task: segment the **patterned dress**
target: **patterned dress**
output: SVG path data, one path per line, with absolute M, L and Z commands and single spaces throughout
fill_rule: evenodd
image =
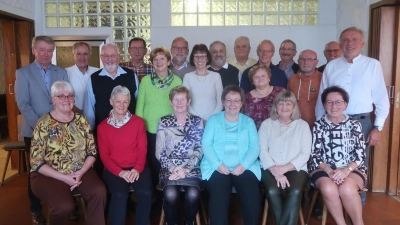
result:
M 81 169 L 87 156 L 92 156 L 96 157 L 97 153 L 91 128 L 85 117 L 79 113 L 75 113 L 74 118 L 69 123 L 60 122 L 56 120 L 49 113 L 40 118 L 33 132 L 31 148 L 31 159 L 30 159 L 32 171 L 38 171 L 45 163 L 58 172 L 65 174 L 69 174 L 78 170 Z
M 347 167 L 352 162 L 357 163 L 358 167 L 357 169 L 366 179 L 367 169 L 364 163 L 366 158 L 365 147 L 365 143 L 361 125 L 358 121 L 353 119 L 346 115 L 344 120 L 337 124 L 332 123 L 325 114 L 320 120 L 315 122 L 313 129 L 313 140 L 309 172 L 311 172 L 319 168 L 320 163 L 326 163 L 332 168 L 340 168 Z
M 246 93 L 245 98 L 245 104 L 243 108 L 243 113 L 253 119 L 256 125 L 257 129 L 257 131 L 260 127 L 262 122 L 270 117 L 270 112 L 272 108 L 274 99 L 281 91 L 286 90 L 283 88 L 278 86 L 274 86 L 272 92 L 267 96 L 263 98 L 257 98 L 252 96 L 250 92 Z
M 203 133 L 203 123 L 201 118 L 188 113 L 185 123 L 182 128 L 179 127 L 176 116 L 172 114 L 165 116 L 160 119 L 157 132 L 156 151 L 156 156 L 161 164 L 161 169 L 159 175 L 160 183 L 163 187 L 169 184 L 178 185 L 199 186 L 201 179 L 200 163 L 203 156 L 203 153 L 201 145 L 201 140 Z M 171 174 L 170 170 L 179 165 L 185 169 L 190 169 L 190 171 L 185 179 L 180 179 L 186 181 L 169 181 L 168 178 Z

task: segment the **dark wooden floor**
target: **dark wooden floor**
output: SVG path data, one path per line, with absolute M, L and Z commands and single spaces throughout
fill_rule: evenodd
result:
M 30 219 L 29 204 L 27 196 L 27 174 L 23 174 L 20 176 L 12 179 L 0 187 L 0 225 L 30 225 Z M 396 199 L 388 195 L 381 193 L 372 193 L 368 193 L 367 203 L 363 210 L 363 214 L 365 225 L 400 225 L 400 202 Z M 237 196 L 233 196 L 230 206 L 230 225 L 238 225 L 242 224 L 241 216 L 238 198 Z M 127 220 L 126 224 L 134 225 L 134 211 L 128 211 Z M 76 222 L 72 221 L 68 223 L 71 225 L 81 225 L 85 224 L 82 215 L 82 210 L 80 210 L 80 220 Z M 160 213 L 151 215 L 151 224 L 154 225 L 158 224 Z M 316 225 L 322 222 L 312 217 L 309 225 Z M 327 225 L 335 225 L 333 220 L 329 215 Z M 271 215 L 268 216 L 268 224 L 275 224 Z M 308 211 L 308 206 L 303 206 L 304 217 Z M 44 203 L 44 208 L 43 213 L 47 214 L 47 207 Z

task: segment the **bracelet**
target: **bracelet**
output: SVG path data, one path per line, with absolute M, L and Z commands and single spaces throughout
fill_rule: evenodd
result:
M 326 168 L 330 166 L 328 165 L 326 165 L 323 170 L 325 172 L 326 172 Z

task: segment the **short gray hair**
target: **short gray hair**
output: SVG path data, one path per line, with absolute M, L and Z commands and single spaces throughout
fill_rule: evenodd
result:
M 294 50 L 296 50 L 297 49 L 296 44 L 295 42 L 290 39 L 286 39 L 283 41 L 282 42 L 280 46 L 280 49 L 284 43 L 292 43 L 293 45 Z
M 250 48 L 250 41 L 248 37 L 246 36 L 239 36 L 239 37 L 235 39 L 234 45 L 236 45 L 236 42 L 243 39 L 247 41 L 249 45 Z
M 209 47 L 210 51 L 211 49 L 211 47 L 216 44 L 220 44 L 224 46 L 224 47 L 226 51 L 226 45 L 222 42 L 218 40 L 217 40 L 213 42 L 212 42 Z
M 339 39 L 340 43 L 341 42 L 342 36 L 345 32 L 350 31 L 355 31 L 359 33 L 360 34 L 363 41 L 365 40 L 365 36 L 364 31 L 354 26 L 347 28 L 341 32 Z
M 176 37 L 173 41 L 172 40 L 171 47 L 173 47 L 174 42 L 178 40 L 183 40 L 186 44 L 189 49 L 189 46 L 188 41 L 184 38 L 180 36 Z
M 118 56 L 120 54 L 118 46 L 117 46 L 113 43 L 106 43 L 108 44 L 104 44 L 101 49 L 101 55 L 103 53 L 103 49 L 106 47 L 110 46 L 115 48 L 117 52 Z
M 32 48 L 35 48 L 36 50 L 37 44 L 40 40 L 41 41 L 45 42 L 54 46 L 55 48 L 55 43 L 53 39 L 51 37 L 47 36 L 40 35 L 42 36 L 35 36 L 32 40 Z
M 114 100 L 114 96 L 117 94 L 125 95 L 128 96 L 129 100 L 129 102 L 131 101 L 131 97 L 130 92 L 128 88 L 124 86 L 119 85 L 115 87 L 114 87 L 111 93 L 110 99 L 113 100 Z
M 93 54 L 92 53 L 92 49 L 90 45 L 88 43 L 84 42 L 78 42 L 74 44 L 73 47 L 72 53 L 74 56 L 76 48 L 78 48 L 80 46 L 84 45 L 88 48 L 89 52 L 89 55 Z
M 270 40 L 264 39 L 266 40 L 263 40 L 259 43 L 257 47 L 257 52 L 260 48 L 261 44 L 266 43 L 270 43 L 272 46 L 274 51 L 275 51 L 275 47 L 272 41 Z
M 301 114 L 299 109 L 295 95 L 290 91 L 289 90 L 285 90 L 281 92 L 275 97 L 273 104 L 270 114 L 270 118 L 273 120 L 275 120 L 279 119 L 279 115 L 277 111 L 277 106 L 279 103 L 280 102 L 284 102 L 288 101 L 292 103 L 293 105 L 293 111 L 291 115 L 291 119 L 294 120 L 300 119 L 301 118 Z
M 75 93 L 74 89 L 70 83 L 66 81 L 57 81 L 53 83 L 51 87 L 51 97 L 55 97 L 58 96 L 60 91 L 63 90 L 67 91 L 68 92 L 75 95 Z

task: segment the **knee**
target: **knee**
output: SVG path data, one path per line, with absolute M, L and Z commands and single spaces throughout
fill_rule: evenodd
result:
M 322 187 L 321 188 L 321 194 L 326 198 L 330 199 L 334 199 L 339 197 L 339 193 L 338 188 L 336 185 L 326 185 Z
M 344 184 L 339 187 L 339 195 L 342 197 L 350 198 L 356 196 L 358 196 L 358 191 L 356 187 L 354 186 L 349 185 L 345 184 Z
M 265 189 L 265 195 L 268 197 L 280 196 L 281 195 L 281 191 L 275 188 L 269 188 Z
M 179 196 L 179 192 L 175 189 L 171 189 L 165 188 L 164 193 L 164 199 L 168 202 L 173 202 L 177 201 L 177 200 Z
M 53 216 L 67 216 L 71 214 L 75 208 L 73 201 L 68 201 L 66 202 L 59 202 L 56 204 L 50 205 L 49 209 L 49 213 Z
M 105 187 L 102 183 L 101 185 L 95 185 L 92 187 L 90 192 L 91 196 L 92 196 L 98 199 L 106 199 L 107 197 L 107 192 Z
M 200 196 L 200 190 L 196 187 L 192 187 L 188 189 L 185 198 L 186 196 L 186 201 L 189 201 L 194 203 L 195 201 L 196 203 Z

